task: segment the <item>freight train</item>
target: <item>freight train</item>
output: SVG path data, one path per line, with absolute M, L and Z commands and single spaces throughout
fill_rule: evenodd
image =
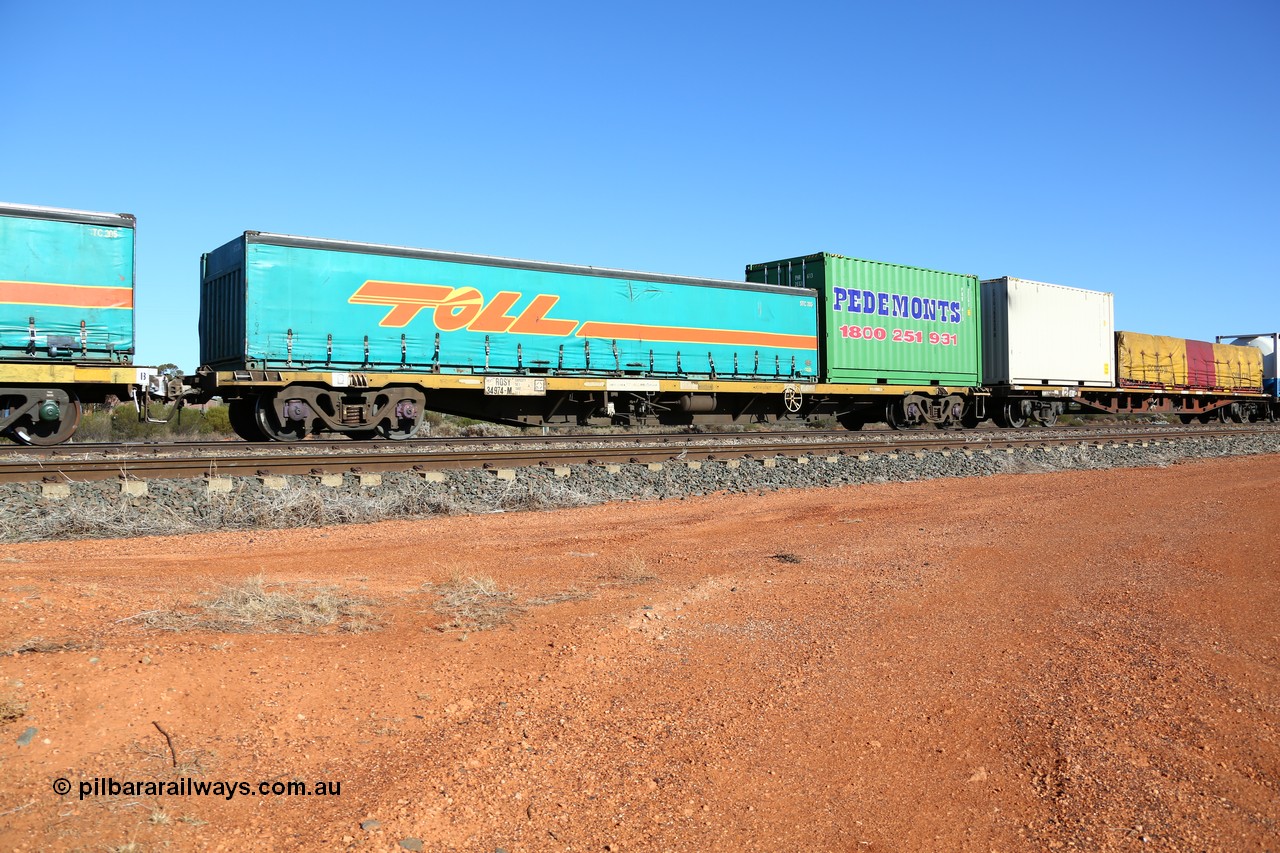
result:
M 1230 343 L 1190 341 L 1114 330 L 1112 295 L 1013 278 L 990 279 L 822 253 L 748 265 L 744 281 L 727 281 L 247 231 L 201 258 L 200 366 L 190 387 L 175 388 L 146 368 L 133 368 L 133 217 L 0 204 L 0 430 L 23 443 L 54 444 L 73 435 L 81 401 L 155 397 L 227 400 L 232 426 L 243 439 L 291 441 L 322 433 L 401 439 L 414 435 L 428 410 L 511 424 L 632 425 L 835 419 L 850 430 L 881 420 L 895 428 L 970 428 L 987 419 L 1006 427 L 1053 423 L 1064 411 L 1170 414 L 1185 420 L 1275 420 L 1279 412 L 1276 334 L 1239 336 Z

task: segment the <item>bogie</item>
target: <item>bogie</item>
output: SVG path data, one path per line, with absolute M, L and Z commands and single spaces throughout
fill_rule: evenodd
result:
M 400 440 L 412 437 L 421 425 L 426 407 L 426 397 L 422 389 L 412 386 L 390 386 L 378 389 L 337 388 L 318 385 L 290 385 L 278 390 L 258 390 L 234 401 L 229 413 L 233 428 L 242 437 L 262 436 L 257 440 L 297 441 L 311 434 L 342 434 L 357 440 L 379 437 Z

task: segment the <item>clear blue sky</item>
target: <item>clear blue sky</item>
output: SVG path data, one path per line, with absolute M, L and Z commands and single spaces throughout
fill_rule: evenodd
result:
M 1011 275 L 1115 292 L 1119 328 L 1194 337 L 1280 328 L 1280 49 L 1280 2 L 1261 2 L 541 3 L 47 3 L 0 0 L 0 48 L 7 68 L 0 100 L 0 201 L 130 212 L 139 217 L 137 260 L 139 361 L 196 367 L 199 256 L 249 229 L 736 279 L 746 263 L 824 251 L 988 276 Z

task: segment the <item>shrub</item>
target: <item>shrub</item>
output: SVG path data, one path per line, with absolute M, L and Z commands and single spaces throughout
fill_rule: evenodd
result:
M 335 587 L 298 583 L 268 583 L 260 576 L 247 579 L 240 584 L 224 586 L 219 594 L 196 603 L 194 612 L 186 609 L 160 609 L 148 611 L 130 618 L 153 630 L 209 630 L 230 633 L 316 633 L 330 627 L 345 632 L 364 632 L 377 627 L 367 599 L 346 595 Z
M 165 441 L 188 440 L 198 437 L 233 437 L 234 433 L 230 426 L 227 407 L 219 402 L 203 409 L 153 403 L 148 406 L 147 416 L 158 423 L 139 421 L 137 411 L 131 403 L 112 406 L 86 405 L 74 440 L 79 442 L 144 441 Z

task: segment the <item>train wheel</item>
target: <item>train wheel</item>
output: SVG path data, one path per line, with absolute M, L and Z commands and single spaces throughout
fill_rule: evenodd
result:
M 1003 409 L 1002 425 L 1015 429 L 1021 429 L 1026 427 L 1027 423 L 1027 416 L 1023 410 L 1020 402 L 1013 402 L 1004 404 Z
M 372 440 L 379 437 L 379 432 L 376 430 L 353 430 L 342 433 L 352 440 L 359 441 L 365 441 Z
M 926 420 L 918 404 L 910 402 L 905 400 L 888 402 L 885 408 L 885 422 L 890 428 L 898 430 L 928 428 L 935 425 Z
M 258 426 L 254 413 L 255 403 L 254 399 L 233 399 L 228 402 L 228 417 L 232 430 L 242 439 L 249 442 L 259 442 L 266 441 L 267 437 Z
M 254 409 L 254 419 L 257 426 L 268 440 L 287 442 L 302 440 L 305 434 L 305 426 L 300 423 L 296 426 L 285 427 L 278 424 L 271 402 L 270 396 L 264 394 L 257 398 Z
M 1038 424 L 1046 428 L 1051 428 L 1056 425 L 1058 418 L 1058 414 L 1051 409 L 1047 412 L 1043 409 L 1038 409 L 1035 414 L 1035 419 Z
M 903 402 L 894 402 L 886 403 L 884 421 L 891 429 L 900 430 L 907 429 L 917 425 L 908 421 L 908 413 L 904 411 Z
M 1198 416 L 1193 414 L 1179 414 L 1178 416 L 1181 423 L 1186 424 L 1190 424 L 1197 420 L 1198 420 Z
M 82 409 L 78 400 L 72 392 L 64 391 L 66 400 L 58 401 L 48 413 L 54 416 L 47 419 L 42 416 L 47 402 L 40 406 L 35 415 L 25 417 L 10 428 L 10 435 L 20 443 L 33 446 L 51 446 L 60 444 L 70 439 L 77 429 L 82 415 Z
M 380 425 L 378 431 L 385 438 L 396 441 L 400 441 L 410 439 L 416 434 L 424 419 L 422 401 L 407 397 L 397 402 L 393 412 L 394 420 L 389 422 L 385 421 Z

